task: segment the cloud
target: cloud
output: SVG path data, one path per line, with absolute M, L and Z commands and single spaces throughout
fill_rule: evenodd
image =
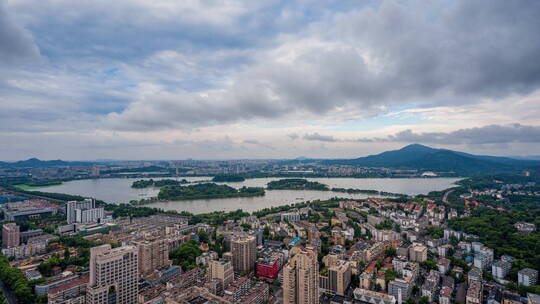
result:
M 41 58 L 38 48 L 34 42 L 32 35 L 13 21 L 6 9 L 4 4 L 4 0 L 0 0 L 0 64 L 10 65 L 25 62 L 31 61 L 38 62 Z
M 476 103 L 484 99 L 529 94 L 540 86 L 540 63 L 535 57 L 540 51 L 540 38 L 535 31 L 540 25 L 540 2 L 532 1 L 525 5 L 521 2 L 500 0 L 486 3 L 482 1 L 459 1 L 450 5 L 447 1 L 435 1 L 428 6 L 422 1 L 411 1 L 408 5 L 385 0 L 376 8 L 362 8 L 343 13 L 334 14 L 331 18 L 314 23 L 304 31 L 280 37 L 277 46 L 260 52 L 257 61 L 231 79 L 229 86 L 216 90 L 196 93 L 170 92 L 151 97 L 142 96 L 123 111 L 111 113 L 106 121 L 114 128 L 135 128 L 144 129 L 185 127 L 190 124 L 208 125 L 259 119 L 279 119 L 290 115 L 312 117 L 339 113 L 342 108 L 354 108 L 360 119 L 380 113 L 391 107 L 413 104 L 422 107 Z M 181 119 L 171 119 L 176 115 Z
M 393 142 L 416 143 L 451 145 L 469 144 L 498 144 L 521 143 L 540 143 L 540 126 L 529 126 L 518 124 L 513 124 L 509 125 L 489 125 L 480 127 L 461 129 L 450 132 L 427 132 L 417 133 L 409 129 L 397 133 L 386 137 L 378 138 L 361 138 L 356 141 L 363 142 Z
M 316 154 L 320 156 L 353 153 L 361 145 L 365 152 L 371 143 L 387 142 L 384 146 L 394 148 L 400 140 L 442 144 L 480 142 L 472 126 L 495 124 L 515 132 L 518 139 L 511 147 L 525 141 L 516 133 L 529 131 L 524 127 L 535 125 L 539 111 L 540 65 L 536 55 L 540 53 L 540 2 L 505 0 L 452 1 L 390 0 L 360 2 L 351 0 L 239 1 L 187 1 L 97 0 L 90 3 L 69 0 L 41 1 L 34 0 L 0 1 L 0 65 L 29 62 L 34 58 L 48 59 L 40 65 L 21 65 L 0 69 L 0 132 L 13 134 L 32 133 L 36 135 L 114 133 L 149 139 L 156 134 L 169 140 L 197 133 L 196 144 L 184 143 L 194 155 L 209 155 L 201 147 L 205 145 L 219 156 L 220 145 L 235 153 L 278 156 L 293 152 L 297 155 Z M 58 141 L 58 154 L 77 145 Z M 111 141 L 106 148 L 116 153 L 115 145 L 123 146 L 123 141 Z M 462 134 L 450 132 L 455 125 L 469 131 Z M 155 146 L 178 148 L 160 140 Z M 522 129 L 506 125 L 513 122 L 522 122 Z M 486 136 L 484 141 L 497 142 L 496 136 Z M 234 134 L 234 139 L 221 139 L 227 134 Z M 53 141 L 43 141 L 43 146 L 53 146 Z M 126 156 L 139 152 L 125 149 Z M 26 136 L 30 147 L 35 140 Z M 357 129 L 368 132 L 358 136 Z M 265 137 L 256 132 L 265 129 Z
M 299 138 L 299 135 L 294 133 L 289 133 L 291 134 L 287 134 L 287 137 L 291 139 L 291 140 L 295 140 Z
M 310 134 L 305 134 L 303 137 L 304 140 L 313 141 L 331 142 L 335 142 L 338 141 L 337 139 L 332 136 L 321 135 L 318 133 L 314 133 Z
M 247 139 L 242 141 L 243 143 L 248 144 L 254 145 L 266 148 L 267 149 L 274 150 L 275 148 L 270 145 L 263 143 L 255 139 Z

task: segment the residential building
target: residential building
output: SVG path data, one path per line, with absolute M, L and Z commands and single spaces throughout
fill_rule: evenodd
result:
M 312 248 L 298 248 L 298 247 L 291 250 L 292 257 L 284 267 L 283 270 L 283 304 L 304 304 L 319 303 L 319 267 L 317 259 L 317 251 Z
M 450 270 L 450 260 L 449 260 L 445 258 L 440 258 L 437 262 L 437 266 L 440 273 L 444 274 Z
M 300 213 L 296 212 L 289 212 L 285 213 L 281 213 L 281 221 L 287 220 L 288 221 L 299 221 L 301 216 L 300 217 Z
M 524 234 L 528 234 L 534 232 L 536 229 L 536 225 L 533 223 L 522 222 L 518 222 L 514 224 L 514 225 L 518 231 L 519 232 Z
M 20 227 L 15 223 L 8 223 L 3 225 L 2 232 L 2 246 L 5 248 L 10 248 L 14 247 L 19 246 L 20 242 Z
M 409 259 L 412 261 L 419 262 L 423 262 L 427 260 L 427 252 L 428 250 L 426 246 L 419 243 L 413 243 L 413 244 L 409 249 Z
M 110 245 L 108 244 L 91 248 L 90 253 L 90 278 L 89 285 L 87 289 L 87 304 L 105 304 L 109 303 L 126 304 L 136 303 L 138 294 L 138 249 L 134 246 L 125 246 L 112 249 Z
M 139 274 L 143 277 L 150 275 L 157 270 L 165 269 L 170 267 L 172 263 L 169 259 L 169 247 L 167 239 L 153 239 L 155 240 L 150 240 L 136 241 L 132 243 L 137 247 L 138 251 L 138 260 Z
M 440 293 L 439 298 L 439 304 L 451 304 L 452 302 L 452 295 L 453 291 L 452 288 L 451 288 L 447 286 L 443 286 Z
M 469 288 L 467 289 L 466 298 L 466 304 L 482 304 L 483 294 L 483 287 L 481 282 L 476 280 L 473 280 L 469 282 Z
M 340 295 L 345 295 L 345 291 L 346 291 L 350 284 L 351 278 L 351 268 L 349 262 L 340 260 L 333 265 L 328 268 L 328 278 L 330 290 L 334 293 Z
M 500 260 L 492 264 L 492 272 L 493 276 L 497 279 L 504 279 L 511 268 L 511 263 L 506 262 L 501 260 Z
M 209 275 L 210 279 L 217 279 L 221 281 L 224 289 L 226 289 L 234 280 L 234 273 L 232 264 L 230 261 L 220 260 L 212 260 L 209 264 Z
M 396 299 L 394 296 L 383 293 L 360 288 L 356 288 L 353 293 L 355 300 L 361 301 L 361 303 L 380 304 L 396 304 Z M 318 303 L 317 301 L 312 303 Z
M 396 298 L 399 304 L 400 303 L 408 299 L 411 295 L 413 287 L 413 285 L 410 279 L 399 279 L 399 278 L 389 282 L 388 287 L 388 294 Z
M 256 237 L 251 235 L 245 234 L 240 234 L 233 237 L 231 241 L 231 251 L 233 259 L 233 265 L 234 271 L 239 272 L 243 272 L 248 273 L 254 270 L 256 258 Z
M 66 216 L 68 224 L 75 223 L 84 223 L 99 222 L 105 217 L 103 208 L 96 208 L 94 199 L 86 199 L 82 201 L 71 201 L 66 203 Z
M 536 285 L 538 281 L 538 271 L 530 268 L 525 268 L 518 272 L 518 283 L 519 285 L 528 286 Z

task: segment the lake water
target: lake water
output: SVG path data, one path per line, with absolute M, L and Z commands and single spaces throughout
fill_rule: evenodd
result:
M 328 191 L 267 190 L 265 196 L 256 197 L 234 198 L 210 199 L 158 202 L 147 205 L 167 210 L 188 211 L 195 214 L 216 211 L 229 211 L 240 209 L 250 212 L 270 207 L 318 199 L 322 200 L 334 197 L 362 199 L 375 196 L 363 194 L 351 194 Z M 57 186 L 41 188 L 35 188 L 36 191 L 64 193 L 96 198 L 111 203 L 126 203 L 130 201 L 158 196 L 159 188 L 133 189 L 130 185 L 138 178 L 111 178 L 109 179 L 96 179 L 69 181 Z M 423 194 L 433 191 L 439 191 L 452 187 L 459 178 L 405 178 L 401 179 L 377 178 L 306 178 L 311 181 L 316 181 L 332 187 L 362 189 L 367 189 L 412 195 Z M 269 182 L 280 178 L 257 178 L 234 183 L 222 183 L 238 189 L 243 186 L 265 186 Z M 189 181 L 195 181 L 210 180 L 212 177 L 180 177 Z

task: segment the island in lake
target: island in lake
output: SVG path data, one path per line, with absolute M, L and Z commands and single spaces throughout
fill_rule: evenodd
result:
M 138 180 L 133 182 L 131 186 L 133 188 L 142 189 L 140 188 L 156 187 L 160 187 L 173 185 L 177 185 L 186 184 L 190 182 L 185 179 L 179 180 L 168 179 L 156 180 L 150 179 L 148 180 Z
M 221 174 L 213 177 L 212 181 L 215 182 L 241 182 L 245 181 L 245 178 L 243 176 L 236 174 Z
M 347 193 L 358 193 L 378 195 L 393 196 L 408 196 L 404 194 L 388 192 L 375 190 L 357 189 L 347 188 L 331 188 L 327 185 L 318 182 L 314 182 L 303 179 L 282 179 L 275 181 L 270 182 L 266 185 L 268 190 L 308 190 L 329 191 Z
M 272 181 L 267 184 L 267 189 L 270 190 L 311 190 L 328 191 L 330 190 L 328 186 L 322 183 L 309 181 L 305 179 L 299 179 L 293 178 L 295 179 L 281 179 L 276 181 Z
M 170 185 L 162 187 L 158 195 L 158 199 L 163 200 L 184 200 L 201 199 L 220 198 L 243 197 L 262 196 L 266 193 L 263 187 L 243 187 L 238 189 L 225 185 L 220 185 L 213 183 L 203 183 L 185 186 L 175 185 Z

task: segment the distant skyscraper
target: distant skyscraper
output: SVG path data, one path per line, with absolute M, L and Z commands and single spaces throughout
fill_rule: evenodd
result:
M 284 267 L 283 270 L 283 304 L 304 304 L 319 303 L 319 270 L 316 250 L 311 248 L 293 248 L 290 255 L 294 255 Z
M 99 177 L 100 173 L 100 168 L 97 166 L 95 164 L 92 168 L 92 172 L 91 173 L 92 177 Z
M 2 244 L 4 248 L 9 248 L 14 247 L 19 245 L 20 241 L 20 227 L 15 223 L 8 223 L 3 225 L 2 236 Z
M 233 265 L 234 271 L 239 272 L 243 272 L 248 273 L 254 270 L 256 258 L 256 237 L 252 235 L 245 234 L 241 234 L 234 237 L 231 241 L 231 251 L 233 258 Z
M 90 255 L 90 279 L 87 290 L 87 304 L 106 304 L 110 303 L 123 304 L 128 304 L 137 303 L 138 289 L 138 251 L 136 246 L 125 246 L 113 249 L 107 244 L 91 248 Z

